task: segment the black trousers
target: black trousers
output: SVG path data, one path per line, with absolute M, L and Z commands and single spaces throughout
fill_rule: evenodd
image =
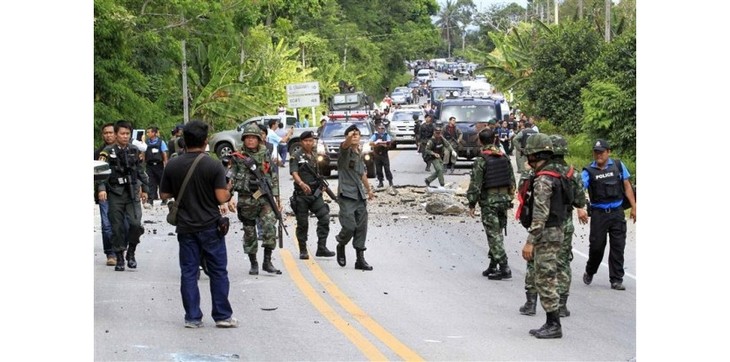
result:
M 146 171 L 149 178 L 149 188 L 148 201 L 151 205 L 154 200 L 158 199 L 158 188 L 162 177 L 164 166 L 162 162 L 156 164 L 146 164 Z
M 374 160 L 375 167 L 376 171 L 376 176 L 379 181 L 382 182 L 384 178 L 383 171 L 384 168 L 385 176 L 388 181 L 392 183 L 393 177 L 390 168 L 389 156 L 387 152 L 382 155 L 375 155 Z
M 624 252 L 626 241 L 626 233 L 627 229 L 625 216 L 622 208 L 615 209 L 614 211 L 608 213 L 600 209 L 593 208 L 590 224 L 589 247 L 589 258 L 586 265 L 586 272 L 591 275 L 596 273 L 603 258 L 608 238 L 609 246 L 609 254 L 608 261 L 610 282 L 623 282 L 624 270 Z

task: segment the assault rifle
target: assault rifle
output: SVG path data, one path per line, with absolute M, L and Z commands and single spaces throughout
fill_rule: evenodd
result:
M 323 189 L 327 194 L 333 201 L 337 201 L 337 198 L 330 188 L 328 182 L 324 178 L 324 177 L 317 173 L 309 164 L 305 162 L 301 165 L 309 170 L 311 174 L 315 177 L 320 186 L 317 190 L 313 192 L 313 196 L 318 197 L 321 193 Z
M 279 209 L 279 206 L 274 198 L 271 188 L 270 181 L 265 177 L 257 166 L 253 158 L 244 156 L 241 159 L 244 164 L 255 176 L 258 189 L 252 196 L 256 199 L 265 196 L 275 215 L 279 225 L 279 248 L 283 248 L 283 243 L 282 228 L 288 237 L 288 233 L 286 227 L 283 223 L 282 215 Z

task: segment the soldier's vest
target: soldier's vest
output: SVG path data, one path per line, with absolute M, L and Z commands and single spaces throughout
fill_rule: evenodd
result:
M 434 130 L 433 124 L 429 124 L 425 123 L 421 125 L 419 130 L 420 134 L 420 139 L 426 141 L 433 136 Z
M 432 138 L 433 147 L 432 151 L 437 154 L 438 154 L 441 159 L 443 159 L 444 155 L 444 139 L 442 138 L 438 140 Z
M 456 126 L 452 127 L 454 128 L 449 127 L 445 127 L 443 130 L 443 138 L 449 141 L 458 139 L 458 135 Z
M 526 143 L 529 136 L 533 134 L 536 134 L 537 132 L 531 128 L 526 128 L 522 130 L 522 135 L 520 141 L 520 145 L 523 150 L 526 146 Z
M 517 217 L 525 228 L 529 228 L 532 223 L 534 200 L 534 182 L 536 177 L 545 175 L 548 176 L 552 185 L 552 191 L 550 203 L 550 208 L 545 227 L 562 227 L 567 215 L 567 205 L 571 203 L 572 198 L 571 187 L 568 180 L 556 170 L 551 168 L 542 170 L 531 176 L 523 185 L 518 194 L 518 199 L 520 203 L 518 210 Z
M 311 159 L 307 158 L 301 149 L 292 156 L 291 162 L 297 162 L 299 167 L 298 172 L 301 180 L 306 184 L 313 190 L 320 187 L 319 183 L 316 177 L 312 172 L 312 170 L 319 173 L 317 164 Z M 299 184 L 298 185 L 295 181 L 294 185 L 295 193 L 303 193 L 303 191 Z M 304 166 L 305 162 L 309 167 Z
M 257 181 L 253 173 L 243 162 L 243 157 L 249 157 L 253 158 L 251 155 L 235 152 L 231 155 L 231 159 L 235 166 L 232 168 L 236 171 L 232 176 L 234 180 L 233 185 L 233 189 L 241 194 L 245 194 L 249 195 L 255 193 L 259 189 Z M 265 177 L 270 177 L 270 153 L 266 152 L 262 162 L 256 162 L 256 167 L 259 167 Z
M 388 147 L 381 145 L 376 145 L 374 149 L 375 149 L 375 153 L 379 155 L 383 155 L 388 152 Z M 385 141 L 385 137 L 387 133 L 383 133 L 382 135 L 379 133 L 375 133 L 375 141 L 376 141 L 380 140 Z
M 163 161 L 162 153 L 161 149 L 162 141 L 160 138 L 157 138 L 156 142 L 152 143 L 148 142 L 146 151 L 145 152 L 145 162 L 149 164 L 157 164 Z
M 136 168 L 140 153 L 139 149 L 132 145 L 129 145 L 126 149 L 122 149 L 115 145 L 106 149 L 108 155 L 106 158 L 112 172 L 109 177 L 108 183 L 113 186 L 125 185 L 136 182 Z
M 617 165 L 617 161 L 614 160 L 614 164 L 604 170 L 600 170 L 592 167 L 583 168 L 589 173 L 589 186 L 588 190 L 591 203 L 595 204 L 604 203 L 610 203 L 624 199 L 624 191 L 622 179 L 622 175 Z
M 488 189 L 492 188 L 510 186 L 511 182 L 510 174 L 511 172 L 509 159 L 500 153 L 495 153 L 490 150 L 486 150 L 481 153 L 481 156 L 485 161 L 483 177 L 483 189 Z

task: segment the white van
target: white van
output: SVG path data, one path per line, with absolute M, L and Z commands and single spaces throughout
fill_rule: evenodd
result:
M 426 82 L 431 79 L 431 70 L 429 69 L 420 69 L 417 74 L 416 78 L 421 82 Z

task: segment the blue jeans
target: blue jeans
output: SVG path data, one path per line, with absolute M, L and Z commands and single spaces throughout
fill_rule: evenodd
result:
M 98 202 L 101 219 L 102 242 L 105 255 L 112 255 L 114 254 L 111 241 L 112 235 L 112 228 L 111 223 L 108 216 L 108 212 L 109 208 L 108 201 L 100 201 Z
M 278 153 L 280 156 L 281 162 L 286 165 L 288 149 L 287 148 L 287 144 L 281 143 L 278 146 Z
M 224 237 L 220 237 L 215 226 L 209 229 L 193 233 L 178 234 L 179 250 L 179 261 L 181 272 L 181 292 L 186 321 L 201 321 L 203 316 L 200 306 L 200 295 L 198 287 L 198 272 L 202 255 L 207 265 L 208 275 L 210 279 L 210 289 L 212 304 L 212 318 L 216 321 L 228 319 L 232 316 L 232 308 L 228 299 L 229 289 L 229 282 L 227 270 L 227 252 Z

